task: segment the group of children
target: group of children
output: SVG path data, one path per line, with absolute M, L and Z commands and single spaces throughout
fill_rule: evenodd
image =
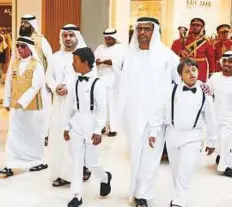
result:
M 226 52 L 222 57 L 221 61 L 223 72 L 213 74 L 209 81 L 210 88 L 214 95 L 206 94 L 202 90 L 198 81 L 198 70 L 196 62 L 191 59 L 185 59 L 181 61 L 177 69 L 182 81 L 180 84 L 174 84 L 167 93 L 165 91 L 160 98 L 159 104 L 151 122 L 151 135 L 148 139 L 148 143 L 153 149 L 161 125 L 166 125 L 166 137 L 167 147 L 173 178 L 175 195 L 169 206 L 183 207 L 186 206 L 190 182 L 195 170 L 197 160 L 203 148 L 203 140 L 206 136 L 206 146 L 205 150 L 209 156 L 214 152 L 217 141 L 219 147 L 217 152 L 220 159 L 218 165 L 218 171 L 223 172 L 227 176 L 232 177 L 232 161 L 231 157 L 232 145 L 230 138 L 232 131 L 232 52 Z M 99 178 L 100 186 L 100 195 L 105 196 L 109 195 L 111 191 L 111 182 L 112 176 L 110 172 L 104 172 L 99 163 L 98 156 L 99 152 L 98 145 L 102 142 L 101 131 L 105 124 L 106 110 L 106 101 L 104 85 L 95 75 L 92 71 L 93 65 L 95 61 L 94 55 L 90 48 L 85 48 L 78 49 L 73 52 L 73 67 L 78 76 L 77 80 L 72 83 L 72 88 L 69 94 L 68 105 L 69 110 L 67 114 L 64 135 L 64 139 L 69 142 L 69 147 L 73 159 L 75 175 L 72 180 L 71 189 L 74 196 L 73 200 L 68 205 L 68 207 L 79 207 L 82 203 L 82 172 L 84 160 L 91 171 Z

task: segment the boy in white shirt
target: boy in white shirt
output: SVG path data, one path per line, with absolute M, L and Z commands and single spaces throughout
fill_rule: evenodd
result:
M 106 96 L 104 84 L 97 78 L 92 70 L 95 59 L 93 53 L 90 48 L 84 47 L 86 48 L 80 48 L 73 52 L 73 67 L 78 76 L 72 84 L 71 90 L 68 95 L 67 106 L 67 113 L 66 126 L 64 134 L 64 139 L 69 142 L 70 153 L 73 160 L 74 170 L 73 179 L 71 185 L 71 190 L 74 196 L 72 200 L 68 205 L 68 207 L 79 207 L 82 203 L 82 183 L 83 185 L 82 176 L 84 163 L 84 159 L 88 168 L 99 178 L 100 186 L 100 195 L 106 197 L 111 191 L 111 183 L 112 175 L 108 172 L 104 172 L 99 162 L 99 145 L 102 139 L 101 134 L 101 129 L 105 126 L 106 118 Z
M 216 73 L 213 74 L 209 82 L 215 98 L 215 105 L 218 123 L 219 133 L 217 149 L 218 153 L 217 159 L 218 165 L 217 170 L 225 175 L 225 176 L 232 177 L 232 51 L 228 51 L 223 54 L 220 61 L 222 68 L 222 72 Z
M 207 139 L 205 152 L 210 155 L 214 152 L 215 146 L 215 141 L 217 136 L 216 123 L 216 119 L 212 97 L 204 94 L 200 86 L 197 82 L 198 76 L 198 70 L 196 62 L 191 59 L 185 59 L 178 65 L 178 72 L 182 79 L 182 81 L 179 85 L 175 85 L 169 90 L 168 94 L 162 96 L 159 107 L 155 109 L 155 113 L 150 123 L 151 127 L 151 132 L 149 140 L 149 144 L 151 147 L 155 147 L 156 138 L 159 133 L 161 127 L 159 126 L 165 125 L 167 126 L 166 133 L 166 139 L 168 154 L 172 172 L 174 187 L 174 197 L 170 204 L 171 207 L 184 207 L 187 205 L 188 193 L 192 176 L 193 176 L 198 158 L 202 150 L 204 134 L 204 129 L 206 124 Z

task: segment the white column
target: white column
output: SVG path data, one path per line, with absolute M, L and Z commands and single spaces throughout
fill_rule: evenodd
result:
M 130 0 L 117 0 L 116 3 L 116 28 L 118 33 L 118 37 L 121 42 L 122 43 L 126 45 L 127 43 L 128 45 L 129 37 L 129 33 L 130 15 Z

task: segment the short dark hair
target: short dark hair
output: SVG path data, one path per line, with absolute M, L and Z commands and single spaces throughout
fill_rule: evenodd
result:
M 185 66 L 186 65 L 191 66 L 195 66 L 197 69 L 198 67 L 197 63 L 194 59 L 190 58 L 186 58 L 182 60 L 179 64 L 177 68 L 177 70 L 180 76 L 181 75 L 182 75 L 183 70 Z
M 90 68 L 94 68 L 93 67 L 95 61 L 95 57 L 93 51 L 88 47 L 83 47 L 85 48 L 80 48 L 76 50 L 72 53 L 75 56 L 79 56 L 81 60 L 81 62 L 83 62 L 87 61 Z

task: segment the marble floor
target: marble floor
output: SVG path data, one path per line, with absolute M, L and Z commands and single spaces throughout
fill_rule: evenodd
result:
M 69 187 L 53 188 L 49 179 L 49 170 L 34 173 L 26 172 L 18 172 L 15 176 L 5 179 L 7 178 L 0 177 L 0 207 L 66 207 L 71 197 Z M 129 181 L 130 177 L 129 172 L 129 162 L 124 139 L 120 136 L 113 138 L 104 137 L 103 143 L 101 147 L 101 161 L 104 168 L 112 172 L 113 176 L 112 185 L 112 193 L 108 198 L 104 199 L 99 197 L 99 186 L 96 182 L 93 177 L 86 183 L 84 185 L 83 207 L 125 207 L 129 206 L 128 197 Z M 232 207 L 232 179 L 218 175 L 214 164 L 215 156 L 207 157 L 203 154 L 199 160 L 198 168 L 192 183 L 192 188 L 190 193 L 191 197 L 188 207 Z M 156 189 L 154 192 L 155 199 L 151 207 L 168 207 L 172 194 L 172 182 L 171 175 L 168 163 L 162 163 L 160 167 L 158 175 L 156 179 Z M 4 167 L 5 157 L 4 149 L 8 124 L 8 114 L 2 107 L 0 110 L 0 168 Z

